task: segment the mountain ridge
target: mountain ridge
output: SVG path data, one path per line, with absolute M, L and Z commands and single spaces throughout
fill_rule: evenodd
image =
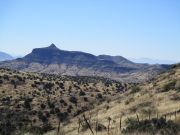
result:
M 116 56 L 102 55 L 96 56 L 92 54 L 78 51 L 70 51 L 62 50 L 58 48 L 53 44 L 50 45 L 50 46 L 42 48 L 36 48 L 32 50 L 32 52 L 23 57 L 15 60 L 2 62 L 0 63 L 0 67 L 7 67 L 13 69 L 31 72 L 36 72 L 54 74 L 66 75 L 77 76 L 99 76 L 113 79 L 117 80 L 135 82 L 147 80 L 156 74 L 167 69 L 170 66 L 164 65 L 156 65 L 140 64 L 134 63 L 125 58 L 121 56 Z
M 14 59 L 13 58 L 10 54 L 0 51 L 0 61 L 10 60 Z

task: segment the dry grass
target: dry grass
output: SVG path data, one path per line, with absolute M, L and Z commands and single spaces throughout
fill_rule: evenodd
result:
M 98 119 L 98 122 L 106 126 L 107 128 L 108 124 L 108 117 L 111 117 L 111 124 L 110 135 L 114 135 L 121 134 L 119 126 L 120 126 L 120 118 L 122 115 L 122 128 L 126 126 L 125 123 L 126 119 L 130 117 L 135 117 L 136 119 L 136 113 L 138 114 L 140 119 L 144 119 L 149 117 L 142 114 L 141 110 L 149 108 L 150 109 L 155 109 L 156 111 L 151 114 L 151 118 L 154 117 L 160 117 L 180 109 L 180 101 L 178 100 L 172 100 L 171 96 L 175 95 L 179 97 L 180 97 L 180 93 L 174 90 L 170 90 L 166 92 L 159 92 L 159 89 L 162 89 L 164 85 L 170 81 L 171 80 L 180 80 L 180 68 L 176 68 L 166 73 L 160 75 L 150 83 L 147 83 L 140 86 L 141 90 L 141 91 L 134 94 L 130 94 L 130 92 L 128 91 L 118 96 L 117 97 L 117 98 L 112 101 L 108 103 L 104 103 L 101 105 L 96 107 L 95 109 L 91 110 L 92 114 L 93 114 L 91 119 L 95 121 Z M 77 117 L 72 119 L 71 118 L 71 122 L 63 127 L 64 132 L 65 131 L 66 135 L 78 135 L 77 128 L 78 130 L 78 124 Z M 165 116 L 169 120 L 173 120 L 178 123 L 180 123 L 180 113 L 176 113 L 176 119 L 174 114 Z M 88 129 L 87 131 L 80 132 L 79 135 L 91 135 L 91 133 Z M 96 133 L 99 135 L 106 135 L 108 131 L 104 131 Z M 55 134 L 55 131 L 51 132 L 46 135 L 51 135 Z M 88 111 L 86 114 L 88 117 Z M 127 105 L 127 100 L 129 101 Z M 108 105 L 108 109 L 106 109 L 107 107 Z M 145 135 L 145 133 L 142 134 Z
M 180 109 L 180 101 L 178 97 L 180 97 L 180 93 L 175 89 L 170 89 L 164 93 L 163 90 L 164 86 L 171 81 L 176 81 L 176 84 L 180 79 L 180 67 L 173 68 L 169 71 L 158 76 L 154 79 L 144 84 L 139 84 L 140 91 L 132 92 L 132 88 L 134 84 L 125 84 L 113 81 L 109 81 L 98 78 L 93 78 L 87 79 L 90 77 L 84 78 L 52 77 L 53 76 L 44 77 L 42 82 L 63 82 L 64 86 L 64 90 L 60 90 L 63 92 L 59 94 L 59 89 L 60 89 L 58 85 L 53 86 L 52 93 L 48 95 L 43 89 L 40 91 L 40 96 L 34 97 L 31 104 L 32 110 L 38 110 L 43 112 L 47 111 L 49 112 L 51 108 L 47 108 L 44 110 L 40 109 L 40 103 L 47 103 L 47 96 L 54 102 L 56 107 L 63 111 L 67 108 L 59 104 L 59 100 L 63 98 L 67 103 L 69 105 L 73 105 L 72 113 L 68 119 L 61 124 L 60 132 L 59 135 L 92 135 L 91 131 L 87 128 L 80 126 L 80 131 L 78 134 L 79 120 L 80 118 L 82 122 L 84 122 L 83 115 L 84 114 L 93 130 L 94 134 L 99 135 L 108 135 L 107 129 L 103 130 L 96 133 L 96 121 L 108 128 L 109 125 L 109 135 L 121 135 L 120 124 L 120 119 L 122 116 L 121 123 L 121 129 L 126 127 L 125 121 L 131 117 L 137 118 L 137 114 L 140 120 L 147 119 L 152 118 L 164 116 L 168 119 L 174 120 L 175 122 L 180 123 L 180 113 L 176 114 L 172 113 Z M 3 98 L 5 96 L 12 96 L 11 109 L 15 111 L 15 100 L 20 99 L 21 96 L 32 96 L 32 93 L 39 90 L 30 86 L 34 83 L 34 79 L 40 81 L 43 77 L 37 74 L 21 73 L 17 73 L 25 77 L 29 76 L 29 77 L 25 84 L 17 86 L 17 90 L 14 90 L 12 85 L 10 85 L 8 81 L 3 83 L 0 90 L 0 98 Z M 44 134 L 47 135 L 57 135 L 58 119 L 56 115 L 51 115 L 48 121 L 57 129 Z M 78 100 L 77 105 L 74 105 L 67 100 L 71 95 L 76 96 Z M 79 114 L 80 115 L 74 116 L 72 114 L 83 107 L 88 107 L 89 110 Z M 88 97 L 88 102 L 85 102 L 82 97 L 78 95 L 80 89 L 86 93 L 86 97 Z M 33 124 L 42 125 L 41 119 L 40 121 L 36 115 L 31 119 L 35 119 L 38 121 Z M 101 93 L 103 96 L 103 100 L 95 98 L 98 93 Z M 1 77 L 4 74 L 9 74 L 9 71 L 4 70 L 1 73 Z M 118 93 L 117 90 L 120 86 L 118 85 L 122 86 L 121 90 Z M 69 93 L 69 88 L 71 85 L 71 93 Z M 112 84 L 108 86 L 107 82 Z M 18 102 L 23 104 L 24 101 Z M 1 92 L 5 90 L 5 93 Z M 31 80 L 30 78 L 34 78 Z

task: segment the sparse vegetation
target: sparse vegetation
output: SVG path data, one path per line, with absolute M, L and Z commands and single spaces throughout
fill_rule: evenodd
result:
M 107 79 L 95 77 L 81 77 L 59 76 L 46 74 L 24 73 L 20 72 L 3 68 L 0 68 L 0 85 L 1 87 L 0 92 L 0 96 L 1 104 L 2 108 L 8 108 L 15 113 L 24 113 L 28 116 L 26 122 L 22 120 L 20 125 L 26 125 L 26 127 L 23 127 L 24 132 L 29 132 L 42 134 L 56 127 L 56 123 L 60 120 L 62 122 L 69 121 L 67 120 L 81 114 L 86 111 L 92 108 L 96 104 L 104 101 L 100 99 L 110 96 L 111 95 L 102 95 L 101 92 L 103 93 L 108 84 L 108 90 L 115 93 L 119 82 Z M 16 125 L 10 130 L 13 132 L 20 131 L 21 127 L 17 128 Z M 96 87 L 99 83 L 102 87 Z M 5 131 L 0 130 L 0 134 Z M 95 96 L 91 97 L 92 92 Z M 94 102 L 99 99 L 98 103 Z M 11 116 L 14 117 L 14 115 Z
M 136 93 L 140 91 L 140 87 L 136 85 L 133 85 L 131 89 L 131 94 Z
M 175 81 L 168 82 L 168 83 L 164 85 L 163 90 L 163 92 L 167 92 L 167 91 L 175 89 L 176 81 L 174 80 Z
M 129 133 L 145 133 L 143 134 L 149 133 L 155 135 L 155 134 L 162 135 L 177 135 L 179 133 L 180 129 L 180 125 L 173 122 L 174 121 L 163 119 L 165 118 L 158 118 L 160 119 L 155 118 L 151 119 L 152 120 L 147 119 L 139 121 L 137 119 L 129 118 L 126 122 L 127 126 L 122 132 L 126 134 Z
M 94 133 L 114 135 L 119 134 L 129 134 L 133 133 L 150 134 L 177 135 L 179 132 L 179 116 L 180 112 L 179 99 L 180 95 L 179 90 L 179 67 L 172 68 L 173 69 L 158 76 L 151 81 L 144 84 L 124 83 L 103 78 L 93 77 L 77 77 L 42 74 L 20 72 L 1 68 L 0 71 L 0 99 L 1 103 L 0 114 L 0 134 L 7 134 L 7 135 L 24 133 L 41 134 L 51 131 L 52 133 L 57 132 L 57 128 L 59 127 L 59 134 L 71 135 L 72 134 L 90 134 Z M 78 122 L 79 118 L 81 120 L 80 127 Z M 18 85 L 15 88 L 14 84 Z

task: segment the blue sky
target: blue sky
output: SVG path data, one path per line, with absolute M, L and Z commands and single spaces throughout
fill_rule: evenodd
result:
M 130 58 L 135 58 L 146 57 L 154 59 L 165 59 L 179 62 L 180 58 L 180 0 L 0 0 L 0 50 L 15 55 L 23 55 L 29 53 L 33 48 L 49 46 L 52 42 L 58 47 L 65 50 L 75 50 L 88 52 L 96 55 L 100 54 L 119 55 Z

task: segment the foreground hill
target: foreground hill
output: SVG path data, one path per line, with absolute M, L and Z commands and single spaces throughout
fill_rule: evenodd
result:
M 76 77 L 41 74 L 22 72 L 1 68 L 0 73 L 0 134 L 15 134 L 26 133 L 28 132 L 33 135 L 36 134 L 43 134 L 47 132 L 47 135 L 61 134 L 70 135 L 77 135 L 106 134 L 113 135 L 135 133 L 139 132 L 142 134 L 152 134 L 175 135 L 179 133 L 180 113 L 180 65 L 175 65 L 173 68 L 159 75 L 155 78 L 143 84 L 129 84 L 98 77 Z M 153 122 L 160 123 L 153 125 Z
M 116 97 L 117 94 L 127 90 L 129 85 L 115 81 L 112 81 L 108 79 L 97 77 L 74 77 L 51 75 L 30 73 L 22 72 L 1 68 L 0 71 L 0 130 L 0 134 L 20 134 L 20 132 L 31 132 L 34 134 L 40 133 L 41 134 L 50 130 L 56 128 L 59 122 L 66 122 L 72 118 L 77 116 L 82 113 L 93 108 L 101 103 L 109 101 L 111 98 Z
M 10 55 L 6 53 L 2 52 L 0 52 L 0 61 L 11 60 L 14 58 Z
M 61 127 L 61 133 L 68 135 L 90 135 L 94 134 L 105 135 L 107 134 L 112 135 L 122 134 L 124 135 L 128 134 L 132 135 L 136 134 L 145 135 L 180 135 L 180 64 L 173 67 L 173 68 L 157 76 L 157 77 L 146 83 L 137 85 L 129 85 L 128 90 L 118 94 L 116 97 L 112 97 L 108 102 L 105 102 L 91 110 L 87 111 L 81 115 L 72 119 L 66 123 Z M 57 130 L 50 132 L 46 135 L 52 135 L 58 132 Z M 87 119 L 90 126 L 87 125 L 86 120 Z
M 22 58 L 10 61 L 2 62 L 0 63 L 0 67 L 5 67 L 18 70 L 31 72 L 35 72 L 52 74 L 56 74 L 74 76 L 99 76 L 112 79 L 129 82 L 138 82 L 147 80 L 151 78 L 158 73 L 164 71 L 169 68 L 169 66 L 163 65 L 158 65 L 138 64 L 134 63 L 120 56 L 110 56 L 106 55 L 94 56 L 94 55 L 82 52 L 72 51 L 66 51 L 58 49 L 54 44 L 53 44 L 48 47 L 33 49 L 33 51 L 29 54 Z

